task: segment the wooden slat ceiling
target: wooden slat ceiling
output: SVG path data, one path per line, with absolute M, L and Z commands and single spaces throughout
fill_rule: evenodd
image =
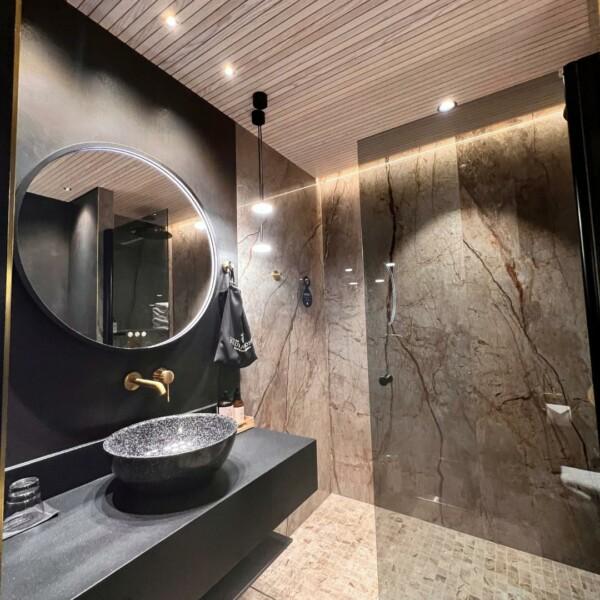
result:
M 168 208 L 170 225 L 183 221 L 200 219 L 199 215 L 179 188 L 167 177 L 145 162 L 120 153 L 103 151 L 87 150 L 68 154 L 50 163 L 42 169 L 29 186 L 27 191 L 58 200 L 69 202 L 98 187 L 113 191 L 114 213 L 134 219 L 142 218 Z
M 313 175 L 324 175 L 356 165 L 356 141 L 434 113 L 441 98 L 449 96 L 463 103 L 555 71 L 568 62 L 598 50 L 597 0 L 156 0 L 69 0 L 70 3 L 245 127 L 253 130 L 249 116 L 252 91 L 265 90 L 271 99 L 263 139 Z M 236 68 L 236 77 L 227 80 L 222 71 L 227 62 Z M 164 22 L 170 14 L 179 22 L 171 31 Z

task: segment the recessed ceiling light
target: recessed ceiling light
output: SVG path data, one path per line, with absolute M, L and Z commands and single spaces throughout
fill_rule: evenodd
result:
M 252 210 L 254 213 L 264 215 L 273 213 L 273 207 L 270 203 L 264 202 L 259 202 L 252 205 Z
M 253 246 L 253 251 L 256 252 L 264 254 L 272 252 L 271 251 L 271 245 L 267 243 L 263 242 L 259 242 Z
M 64 186 L 63 189 L 64 191 L 68 191 L 67 192 L 72 190 L 73 189 L 69 186 Z
M 206 229 L 206 225 L 204 221 L 203 220 L 199 220 L 194 223 L 194 227 L 198 230 L 200 231 L 204 231 Z
M 452 99 L 445 99 L 439 104 L 437 108 L 438 112 L 445 113 L 450 111 L 456 107 L 457 105 L 456 101 Z
M 228 78 L 233 78 L 235 74 L 235 70 L 233 66 L 230 64 L 226 64 L 223 69 L 223 71 L 224 75 Z
M 174 15 L 170 15 L 165 18 L 165 23 L 170 29 L 174 29 L 178 24 L 178 21 Z
M 358 282 L 354 281 L 351 282 L 350 281 L 348 285 L 353 286 L 357 286 L 358 284 Z
M 353 271 L 353 269 L 351 268 L 345 268 L 345 272 L 349 273 Z
M 385 266 L 389 268 L 393 267 L 395 266 L 395 262 L 387 262 L 383 264 L 385 265 Z
M 384 283 L 385 280 L 383 279 L 375 279 L 375 283 Z

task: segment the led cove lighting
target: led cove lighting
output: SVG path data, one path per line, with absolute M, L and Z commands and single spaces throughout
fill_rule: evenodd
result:
M 235 70 L 234 67 L 230 64 L 226 64 L 223 69 L 224 75 L 228 78 L 233 78 L 235 74 Z
M 256 244 L 255 244 L 252 251 L 257 252 L 263 254 L 270 253 L 272 248 L 270 244 L 264 242 L 260 242 Z
M 446 99 L 441 102 L 438 106 L 437 110 L 441 113 L 445 113 L 450 111 L 456 107 L 457 105 L 456 101 L 452 99 Z
M 560 110 L 554 111 L 544 115 L 495 129 L 447 143 L 444 143 L 429 149 L 410 152 L 399 157 L 391 159 L 384 163 L 378 163 L 359 168 L 355 168 L 341 174 L 318 178 L 317 182 L 268 196 L 268 199 L 271 200 L 296 194 L 302 191 L 338 181 L 343 180 L 351 179 L 363 174 L 381 169 L 386 168 L 390 165 L 400 164 L 413 159 L 418 156 L 427 156 L 448 148 L 461 147 L 466 144 L 496 136 L 513 130 L 531 126 L 531 124 L 539 123 L 556 118 L 558 116 L 563 117 L 564 109 L 563 105 Z M 240 206 L 247 206 L 251 203 L 247 203 Z
M 252 205 L 252 211 L 257 214 L 264 215 L 271 214 L 273 211 L 273 207 L 271 204 L 264 202 L 259 202 Z

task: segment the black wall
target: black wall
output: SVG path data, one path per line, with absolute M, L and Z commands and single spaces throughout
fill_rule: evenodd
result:
M 25 0 L 20 70 L 17 154 L 17 185 L 42 159 L 64 147 L 91 141 L 103 141 L 131 147 L 156 159 L 177 174 L 200 199 L 214 227 L 219 256 L 216 261 L 236 260 L 235 123 L 60 0 Z M 212 362 L 218 325 L 216 299 L 193 331 L 163 348 L 140 350 L 118 350 L 100 347 L 76 338 L 48 317 L 30 296 L 18 275 L 14 282 L 8 436 L 8 464 L 13 464 L 101 437 L 125 424 L 159 415 L 185 411 L 213 402 L 218 398 L 219 374 Z M 150 391 L 125 392 L 121 383 L 126 372 L 139 369 L 146 377 L 160 365 L 175 370 L 176 378 L 169 405 Z
M 76 213 L 70 237 L 68 286 L 69 302 L 69 323 L 78 331 L 92 339 L 96 339 L 97 327 L 98 280 L 99 262 L 98 258 L 99 200 L 98 187 L 88 192 L 71 202 Z
M 71 243 L 71 238 L 76 210 L 72 204 L 36 194 L 27 193 L 23 202 L 18 225 L 20 244 L 23 249 L 21 259 L 23 266 L 30 275 L 39 296 L 55 315 L 59 315 L 64 321 L 69 322 L 69 262 Z

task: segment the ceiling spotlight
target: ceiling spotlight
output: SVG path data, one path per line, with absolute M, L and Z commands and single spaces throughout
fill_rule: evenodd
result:
M 270 253 L 272 248 L 270 244 L 263 242 L 258 242 L 260 243 L 256 243 L 253 247 L 253 251 L 256 252 L 263 254 Z
M 68 192 L 72 190 L 73 189 L 69 186 L 65 186 L 64 185 L 63 190 Z
M 380 279 L 375 279 L 375 283 L 384 283 L 385 281 L 384 279 L 378 278 Z
M 353 286 L 358 286 L 358 282 L 354 281 L 351 282 L 350 281 L 348 285 Z
M 344 268 L 345 272 L 349 273 L 353 271 L 353 269 L 351 268 L 345 268 L 345 270 Z
M 439 104 L 437 108 L 438 112 L 443 113 L 449 112 L 457 106 L 457 102 L 452 99 L 445 99 Z
M 230 79 L 234 77 L 235 73 L 235 71 L 234 67 L 230 64 L 226 64 L 223 69 L 224 75 L 228 78 Z
M 204 231 L 206 229 L 206 225 L 204 221 L 205 220 L 199 220 L 194 223 L 194 227 L 198 230 L 200 231 Z
M 165 24 L 171 29 L 174 29 L 178 24 L 176 17 L 173 15 L 168 15 L 165 20 Z
M 264 215 L 271 214 L 273 211 L 273 207 L 270 203 L 264 202 L 258 202 L 252 205 L 252 211 L 257 214 Z

